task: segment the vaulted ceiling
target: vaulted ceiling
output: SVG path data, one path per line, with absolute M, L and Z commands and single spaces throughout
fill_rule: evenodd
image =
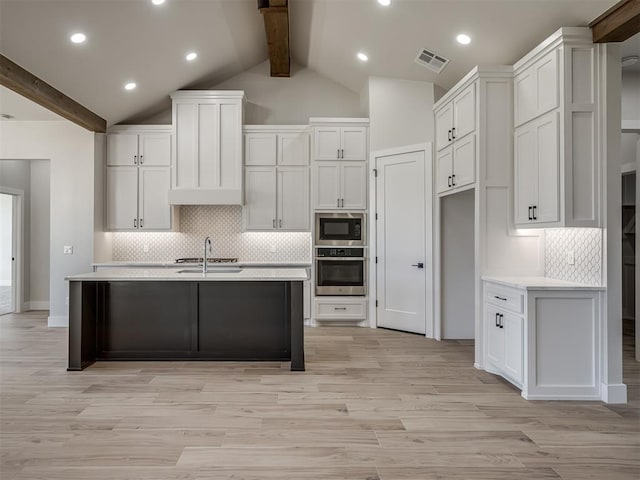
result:
M 150 0 L 0 0 L 0 52 L 114 124 L 153 108 L 177 88 L 210 87 L 268 59 L 264 28 L 255 0 L 167 0 L 162 6 L 154 6 Z M 560 26 L 583 26 L 617 2 L 609 0 L 392 0 L 391 6 L 383 7 L 375 0 L 289 0 L 293 62 L 309 67 L 358 93 L 370 75 L 430 81 L 448 89 L 476 64 L 511 64 Z M 413 62 L 422 46 L 452 60 L 439 76 Z M 73 45 L 68 36 L 77 31 L 83 31 L 88 37 L 84 44 Z M 454 38 L 461 31 L 471 36 L 473 42 L 467 46 L 459 45 Z M 359 50 L 368 54 L 370 60 L 363 64 L 354 57 Z M 187 62 L 184 55 L 192 50 L 198 53 L 197 61 Z M 122 85 L 133 80 L 139 87 L 126 92 Z

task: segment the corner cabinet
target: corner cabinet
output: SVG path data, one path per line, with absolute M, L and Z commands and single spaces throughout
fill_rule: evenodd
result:
M 243 209 L 243 222 L 245 231 L 310 231 L 309 182 L 309 139 L 308 126 L 245 126 L 245 203 Z
M 173 102 L 173 123 L 175 130 L 175 138 L 172 154 L 173 179 L 169 199 L 172 204 L 228 205 L 241 205 L 243 201 L 243 119 L 244 91 L 178 91 L 171 95 Z
M 107 138 L 106 230 L 111 231 L 165 231 L 174 229 L 177 216 L 167 200 L 171 184 L 171 171 L 170 167 L 172 131 L 171 127 L 141 126 L 118 126 L 111 128 Z
M 444 102 L 437 105 L 434 109 L 436 132 L 436 192 L 443 195 L 467 189 L 476 183 L 476 114 L 478 107 L 476 103 L 476 94 L 477 82 L 464 83 L 461 87 L 450 94 Z
M 324 118 L 311 118 L 310 122 L 312 126 L 312 150 L 313 154 L 312 179 L 312 188 L 313 208 L 319 210 L 367 210 L 367 177 L 368 139 L 368 119 Z
M 591 42 L 591 33 L 589 28 L 562 28 L 514 65 L 514 106 L 515 116 L 514 151 L 515 185 L 514 199 L 515 223 L 518 228 L 590 227 L 602 227 L 601 170 L 599 113 L 598 47 Z
M 600 360 L 600 312 L 604 287 L 593 287 L 540 277 L 507 278 L 489 277 L 484 280 L 484 336 L 485 352 L 484 369 L 501 376 L 522 390 L 522 397 L 531 400 L 598 400 L 602 399 Z

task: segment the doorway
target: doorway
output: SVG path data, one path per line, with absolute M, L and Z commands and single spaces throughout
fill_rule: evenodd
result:
M 375 278 L 377 307 L 375 307 L 376 326 L 426 335 L 432 330 L 432 241 L 432 165 L 430 145 L 417 145 L 374 153 L 376 174 L 375 202 L 376 206 L 373 220 L 375 224 Z
M 16 284 L 16 261 L 17 230 L 17 198 L 13 195 L 5 193 L 0 193 L 0 315 L 12 313 L 16 312 Z

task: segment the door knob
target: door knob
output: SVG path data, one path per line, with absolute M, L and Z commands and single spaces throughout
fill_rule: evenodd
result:
M 410 265 L 416 267 L 420 269 L 424 268 L 424 264 L 421 262 L 419 263 Z

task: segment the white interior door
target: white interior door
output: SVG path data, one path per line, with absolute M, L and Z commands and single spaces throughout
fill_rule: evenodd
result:
M 377 326 L 424 334 L 426 330 L 426 281 L 432 265 L 427 261 L 426 242 L 426 217 L 425 196 L 430 190 L 425 183 L 425 160 L 426 152 L 422 150 L 377 157 L 377 211 L 378 215 L 377 228 L 377 297 L 378 301 L 377 318 Z
M 12 195 L 0 193 L 0 315 L 14 312 L 14 300 L 15 260 L 15 247 L 14 210 L 14 200 Z

